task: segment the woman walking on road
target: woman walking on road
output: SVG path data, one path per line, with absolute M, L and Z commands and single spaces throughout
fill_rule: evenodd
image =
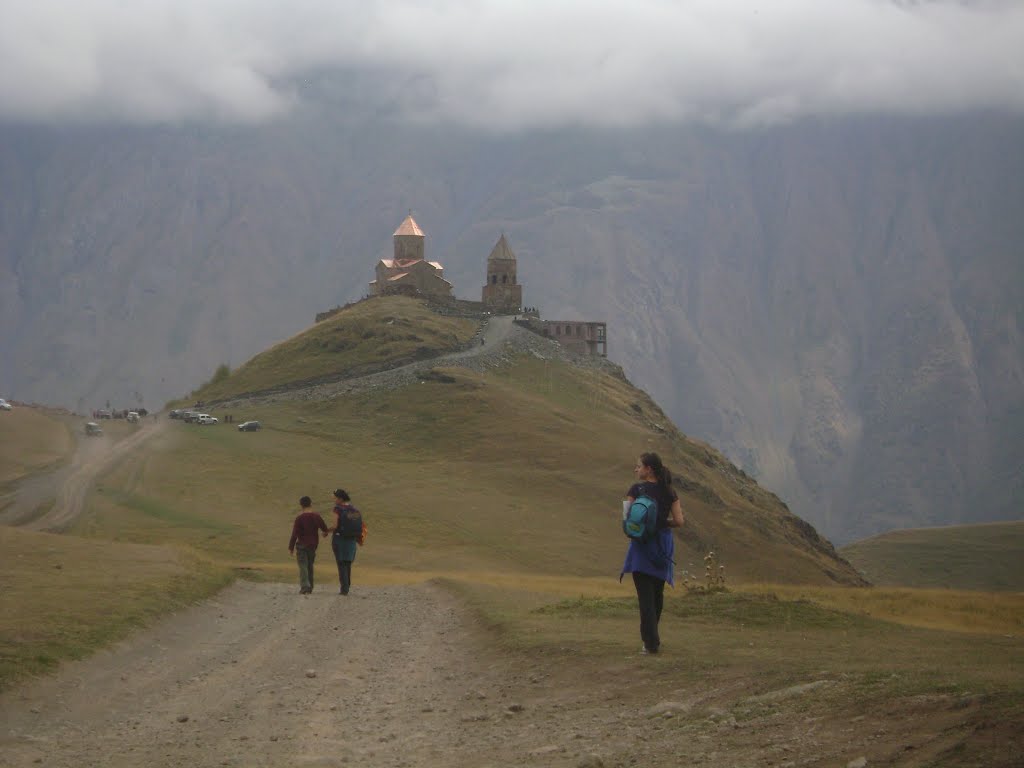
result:
M 660 650 L 659 622 L 663 606 L 665 582 L 674 585 L 673 572 L 674 540 L 670 528 L 680 527 L 685 523 L 678 495 L 672 487 L 672 478 L 657 453 L 644 453 L 639 457 L 634 471 L 637 481 L 628 490 L 626 496 L 630 504 L 643 495 L 657 502 L 658 515 L 655 534 L 646 541 L 631 539 L 620 577 L 631 572 L 637 594 L 640 616 L 640 631 L 643 643 L 643 654 L 655 654 Z
M 351 587 L 351 574 L 352 564 L 356 556 L 358 540 L 362 534 L 362 521 L 361 512 L 350 503 L 350 497 L 345 490 L 339 488 L 334 492 L 335 504 L 333 511 L 335 516 L 334 525 L 329 529 L 332 533 L 332 545 L 338 568 L 341 595 L 348 595 Z

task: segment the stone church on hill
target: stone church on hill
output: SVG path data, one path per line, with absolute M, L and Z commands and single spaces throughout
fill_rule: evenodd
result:
M 393 234 L 393 259 L 379 259 L 375 270 L 376 278 L 368 284 L 370 296 L 392 293 L 408 293 L 440 298 L 453 297 L 453 285 L 444 278 L 443 265 L 436 261 L 427 261 L 425 257 L 425 235 L 410 213 Z M 482 303 L 486 309 L 517 314 L 522 308 L 522 287 L 517 281 L 517 260 L 503 233 L 487 258 L 487 283 L 482 290 Z
M 390 293 L 417 293 L 432 296 L 449 297 L 453 295 L 453 285 L 443 277 L 443 266 L 438 262 L 425 261 L 425 235 L 410 213 L 393 234 L 393 259 L 381 259 L 376 266 L 376 279 L 369 283 L 370 296 Z
M 522 285 L 518 281 L 516 257 L 503 232 L 486 260 L 486 280 L 479 303 L 459 301 L 454 297 L 452 284 L 445 279 L 442 263 L 425 260 L 425 234 L 410 213 L 393 234 L 393 258 L 379 260 L 376 266 L 376 277 L 369 285 L 369 296 L 392 294 L 422 295 L 437 300 L 473 306 L 477 312 L 498 314 L 521 315 L 520 325 L 584 354 L 607 357 L 606 323 L 602 322 L 541 320 L 537 309 L 524 309 Z

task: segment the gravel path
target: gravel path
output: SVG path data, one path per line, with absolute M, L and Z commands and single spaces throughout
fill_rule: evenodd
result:
M 513 766 L 532 756 L 545 755 L 544 765 L 576 765 L 582 741 L 569 753 L 563 744 L 576 740 L 576 732 L 551 733 L 539 726 L 533 701 L 526 705 L 514 695 L 518 688 L 536 688 L 535 695 L 545 696 L 538 679 L 517 673 L 492 653 L 482 653 L 484 636 L 445 591 L 431 584 L 389 588 L 356 588 L 346 598 L 325 590 L 301 597 L 291 585 L 238 583 L 212 599 L 83 662 L 66 665 L 58 674 L 0 696 L 0 766 L 93 766 Z
M 521 765 L 566 768 L 829 766 L 1019 765 L 1014 723 L 986 725 L 992 738 L 1005 740 L 1008 750 L 987 762 L 945 762 L 985 721 L 977 710 L 985 697 L 941 695 L 886 702 L 876 712 L 857 709 L 841 676 L 833 673 L 767 693 L 743 674 L 685 683 L 663 665 L 671 660 L 628 654 L 617 660 L 596 662 L 566 646 L 553 655 L 504 655 L 459 603 L 441 586 L 355 587 L 347 598 L 333 593 L 333 586 L 301 597 L 293 585 L 238 583 L 202 604 L 172 616 L 118 646 L 0 695 L 0 767 L 15 768 L 199 767 L 360 766 L 367 768 L 502 768 Z M 685 638 L 679 638 L 681 659 L 685 659 Z

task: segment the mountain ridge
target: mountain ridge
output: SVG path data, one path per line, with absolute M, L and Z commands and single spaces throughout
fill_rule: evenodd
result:
M 460 297 L 475 298 L 492 241 L 504 230 L 519 258 L 525 303 L 540 307 L 544 316 L 608 321 L 610 355 L 689 432 L 713 443 L 838 542 L 894 527 L 1014 517 L 1024 498 L 1018 467 L 1024 423 L 1021 259 L 1024 159 L 1020 119 L 995 115 L 947 120 L 818 120 L 756 133 L 726 135 L 704 129 L 585 132 L 499 137 L 314 114 L 260 128 L 1 129 L 0 177 L 8 180 L 0 210 L 0 322 L 13 331 L 0 342 L 0 387 L 19 400 L 60 403 L 84 412 L 107 400 L 161 402 L 306 326 L 317 311 L 360 297 L 397 221 L 411 208 L 427 234 L 427 257 L 441 260 Z

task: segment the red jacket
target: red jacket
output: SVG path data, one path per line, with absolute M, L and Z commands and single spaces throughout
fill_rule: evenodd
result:
M 327 533 L 327 528 L 321 516 L 317 512 L 307 511 L 299 514 L 295 519 L 289 544 L 289 551 L 293 550 L 296 543 L 308 549 L 316 550 L 319 542 L 318 530 Z

